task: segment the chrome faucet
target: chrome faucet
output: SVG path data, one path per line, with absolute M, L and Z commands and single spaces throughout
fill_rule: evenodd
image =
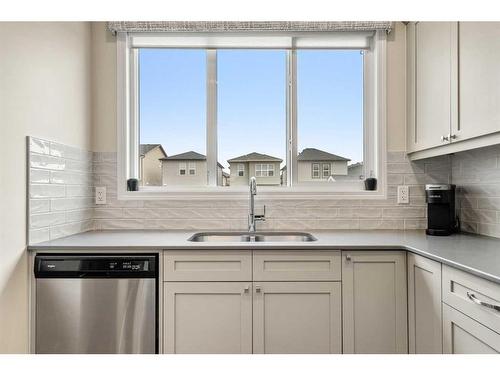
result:
M 261 215 L 256 215 L 254 206 L 255 202 L 255 198 L 254 198 L 257 193 L 256 182 L 256 178 L 251 176 L 249 185 L 250 189 L 249 211 L 248 220 L 248 233 L 255 233 L 256 229 L 256 221 L 265 221 L 265 204 L 264 207 L 264 213 Z

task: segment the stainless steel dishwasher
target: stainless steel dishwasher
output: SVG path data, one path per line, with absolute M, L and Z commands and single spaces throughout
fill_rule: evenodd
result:
M 40 254 L 35 257 L 36 301 L 35 353 L 158 353 L 158 255 L 128 254 L 97 255 L 93 254 Z

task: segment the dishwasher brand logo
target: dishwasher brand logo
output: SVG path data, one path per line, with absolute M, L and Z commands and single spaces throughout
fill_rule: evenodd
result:
M 49 269 L 54 269 L 56 267 L 55 264 L 48 264 L 47 267 Z

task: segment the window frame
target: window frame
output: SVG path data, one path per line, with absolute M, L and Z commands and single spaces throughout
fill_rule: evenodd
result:
M 237 177 L 244 177 L 245 175 L 245 165 L 242 163 L 238 163 L 237 170 Z
M 185 162 L 179 162 L 178 165 L 178 170 L 179 176 L 186 176 L 188 168 L 187 167 L 187 163 Z M 181 172 L 184 171 L 184 173 Z
M 321 177 L 321 170 L 320 163 L 311 163 L 311 178 L 314 179 L 320 179 Z M 315 176 L 315 172 L 317 172 L 317 176 Z M 316 170 L 315 166 L 316 167 L 317 165 L 317 170 Z
M 287 49 L 286 142 L 287 149 L 286 164 L 288 177 L 286 186 L 259 186 L 259 195 L 268 197 L 312 199 L 328 197 L 383 199 L 387 197 L 386 176 L 386 32 L 380 30 L 373 32 L 337 32 L 236 34 L 212 33 L 208 34 L 186 33 L 117 33 L 117 199 L 227 199 L 247 197 L 247 187 L 228 187 L 217 186 L 217 73 L 216 48 L 273 49 Z M 126 191 L 126 179 L 138 177 L 138 150 L 139 146 L 138 109 L 138 80 L 138 57 L 137 48 L 204 48 L 207 53 L 207 122 L 206 126 L 207 154 L 207 186 L 167 186 L 149 187 L 133 192 Z M 297 185 L 298 168 L 297 153 L 297 64 L 296 49 L 349 49 L 362 49 L 364 57 L 363 80 L 363 130 L 364 176 L 372 172 L 379 180 L 377 191 L 364 191 L 363 181 L 341 181 L 323 186 Z
M 322 163 L 321 166 L 321 175 L 322 179 L 327 179 L 332 175 L 331 164 L 332 163 Z M 327 168 L 328 173 L 326 177 L 325 174 L 325 166 L 329 168 Z

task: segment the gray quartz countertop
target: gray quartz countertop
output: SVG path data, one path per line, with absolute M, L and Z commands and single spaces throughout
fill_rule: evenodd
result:
M 196 232 L 190 231 L 115 230 L 117 231 L 91 231 L 28 246 L 29 251 L 47 251 L 70 252 L 98 250 L 107 251 L 124 249 L 129 250 L 146 251 L 196 249 L 212 250 L 217 249 L 257 249 L 261 250 L 280 249 L 305 250 L 309 249 L 370 250 L 392 250 L 397 249 L 409 251 L 466 271 L 500 284 L 500 239 L 483 236 L 467 234 L 457 234 L 445 237 L 427 236 L 424 231 L 398 231 L 387 230 L 365 231 L 359 230 L 311 231 L 318 241 L 310 242 L 282 242 L 278 243 L 248 242 L 201 243 L 187 241 Z

